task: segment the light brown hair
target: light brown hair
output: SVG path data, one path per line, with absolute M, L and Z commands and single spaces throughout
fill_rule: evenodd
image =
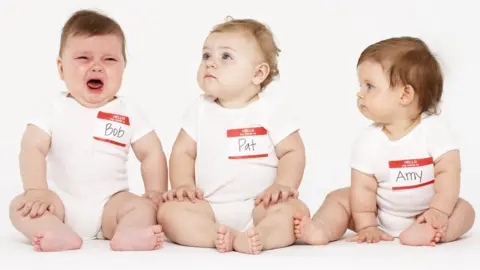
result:
M 373 44 L 367 47 L 361 54 L 357 63 L 357 68 L 363 61 L 373 61 L 381 64 L 383 69 L 389 76 L 391 86 L 408 85 L 412 86 L 418 98 L 421 113 L 426 112 L 430 114 L 438 114 L 438 105 L 441 99 L 443 91 L 443 77 L 441 68 L 439 63 L 425 43 L 421 39 L 413 37 L 396 37 L 394 38 L 386 39 Z
M 113 19 L 96 11 L 90 10 L 79 10 L 71 15 L 71 17 L 67 20 L 62 29 L 61 39 L 59 52 L 59 56 L 61 56 L 67 40 L 71 36 L 81 35 L 92 36 L 114 34 L 118 36 L 122 41 L 122 54 L 126 63 L 126 41 L 124 33 L 119 24 Z
M 261 50 L 267 64 L 269 65 L 270 71 L 266 78 L 261 84 L 261 89 L 263 89 L 271 83 L 275 77 L 279 75 L 278 64 L 277 59 L 281 51 L 276 44 L 272 31 L 264 24 L 256 20 L 250 19 L 234 19 L 230 17 L 227 17 L 227 21 L 217 25 L 209 32 L 212 33 L 234 32 L 241 31 L 251 35 L 255 39 Z

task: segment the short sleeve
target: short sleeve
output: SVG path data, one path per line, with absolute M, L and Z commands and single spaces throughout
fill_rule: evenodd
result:
M 275 146 L 279 144 L 283 140 L 291 134 L 299 130 L 300 130 L 299 121 L 297 121 L 297 118 L 290 106 L 286 98 L 281 97 L 275 100 L 268 100 L 269 106 L 269 110 L 267 118 L 264 126 L 268 131 L 269 136 Z
M 181 127 L 196 143 L 197 140 L 198 122 L 199 112 L 201 105 L 205 98 L 202 94 L 201 96 L 194 100 L 187 108 L 182 118 Z
M 350 165 L 351 168 L 366 174 L 374 174 L 374 170 L 373 165 L 374 164 L 373 153 L 377 151 L 374 149 L 373 138 L 375 129 L 374 126 L 370 126 L 362 131 L 353 144 L 351 152 Z
M 436 160 L 443 155 L 449 151 L 454 150 L 459 150 L 459 145 L 457 139 L 451 129 L 451 128 L 445 120 L 438 116 L 434 115 L 425 118 L 426 136 L 426 142 L 428 151 L 434 160 Z
M 60 94 L 52 97 L 49 97 L 45 100 L 33 105 L 29 115 L 27 119 L 27 125 L 33 125 L 41 129 L 46 132 L 50 136 L 52 136 L 52 132 L 55 114 L 55 110 L 61 100 L 66 96 L 65 92 Z
M 135 104 L 129 103 L 128 106 L 128 114 L 130 122 L 132 134 L 130 143 L 133 143 L 143 137 L 150 132 L 154 130 L 154 129 L 144 111 L 139 106 Z

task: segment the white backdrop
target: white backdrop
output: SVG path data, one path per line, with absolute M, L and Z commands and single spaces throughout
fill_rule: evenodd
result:
M 196 83 L 196 75 L 204 39 L 213 25 L 222 22 L 228 14 L 236 18 L 254 18 L 265 22 L 272 28 L 282 52 L 279 59 L 280 77 L 269 90 L 288 94 L 301 120 L 303 137 L 307 150 L 307 166 L 300 195 L 314 213 L 328 192 L 349 185 L 349 162 L 350 147 L 357 132 L 368 123 L 357 111 L 355 103 L 358 86 L 355 65 L 360 52 L 369 44 L 388 37 L 407 35 L 422 37 L 441 60 L 446 75 L 443 114 L 454 128 L 461 141 L 462 149 L 463 178 L 461 195 L 479 209 L 480 200 L 476 193 L 480 179 L 477 162 L 480 149 L 477 105 L 480 98 L 478 84 L 480 55 L 479 20 L 474 1 L 381 1 L 245 1 L 208 1 L 131 1 L 125 2 L 100 0 L 54 1 L 2 1 L 0 3 L 1 100 L 0 113 L 2 120 L 0 163 L 2 184 L 0 191 L 0 233 L 9 233 L 13 231 L 8 218 L 8 202 L 22 190 L 18 167 L 18 153 L 25 120 L 33 103 L 41 98 L 64 89 L 64 83 L 59 80 L 55 63 L 59 45 L 61 27 L 70 15 L 79 8 L 97 8 L 112 16 L 122 25 L 127 37 L 128 62 L 121 94 L 129 96 L 142 104 L 159 134 L 168 156 L 179 128 L 180 119 L 188 103 L 200 93 Z M 130 165 L 130 181 L 134 192 L 142 193 L 143 189 L 138 163 L 132 154 Z

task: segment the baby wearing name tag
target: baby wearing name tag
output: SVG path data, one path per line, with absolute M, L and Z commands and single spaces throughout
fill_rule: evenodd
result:
M 214 248 L 221 252 L 235 251 L 250 254 L 258 254 L 263 250 L 285 247 L 294 243 L 293 216 L 297 211 L 309 216 L 308 208 L 299 200 L 297 190 L 302 179 L 305 163 L 305 151 L 299 131 L 298 123 L 294 121 L 284 101 L 263 92 L 278 73 L 277 56 L 279 52 L 270 30 L 257 20 L 231 20 L 214 27 L 204 42 L 202 59 L 198 72 L 198 83 L 204 94 L 197 98 L 188 109 L 172 151 L 170 162 L 171 189 L 163 198 L 168 201 L 159 209 L 158 220 L 163 225 L 166 236 L 175 243 L 188 246 Z
M 14 199 L 10 207 L 10 217 L 15 228 L 31 240 L 36 251 L 58 251 L 80 249 L 84 239 L 109 239 L 112 250 L 151 250 L 160 248 L 165 237 L 156 219 L 157 208 L 168 185 L 166 158 L 160 141 L 145 115 L 127 99 L 116 96 L 121 86 L 126 61 L 124 33 L 118 23 L 112 19 L 94 11 L 82 10 L 72 15 L 63 27 L 58 64 L 61 79 L 65 82 L 68 91 L 57 95 L 47 103 L 41 105 L 30 118 L 22 140 L 20 158 L 20 169 L 25 192 Z M 130 148 L 140 162 L 145 189 L 145 195 L 141 197 L 129 192 L 127 165 Z
M 358 108 L 363 115 L 374 123 L 361 132 L 353 147 L 351 161 L 351 187 L 335 191 L 328 195 L 323 204 L 311 220 L 307 217 L 300 215 L 296 216 L 295 231 L 297 238 L 311 245 L 321 245 L 340 239 L 348 228 L 356 232 L 348 241 L 375 243 L 382 240 L 390 241 L 397 237 L 402 245 L 433 246 L 440 242 L 448 242 L 456 240 L 472 227 L 474 220 L 474 210 L 469 203 L 459 197 L 460 183 L 460 164 L 459 145 L 449 127 L 437 113 L 443 90 L 443 77 L 439 63 L 422 40 L 410 37 L 401 37 L 384 40 L 371 45 L 363 51 L 358 61 L 357 68 L 360 90 L 357 103 Z

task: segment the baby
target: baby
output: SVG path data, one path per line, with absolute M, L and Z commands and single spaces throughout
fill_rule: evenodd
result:
M 309 244 L 322 245 L 341 238 L 348 228 L 358 233 L 346 241 L 374 243 L 382 240 L 389 241 L 397 237 L 403 245 L 435 245 L 440 242 L 454 241 L 467 232 L 473 225 L 475 213 L 471 205 L 458 197 L 460 186 L 460 158 L 458 145 L 448 126 L 438 114 L 437 109 L 443 90 L 443 77 L 439 64 L 425 43 L 420 39 L 408 37 L 386 39 L 365 48 L 358 61 L 357 68 L 360 87 L 357 105 L 363 115 L 374 122 L 361 133 L 354 145 L 351 160 L 351 187 L 335 191 L 328 195 L 324 203 L 312 219 L 301 215 L 296 215 L 295 232 L 297 238 Z
M 30 119 L 22 139 L 20 158 L 20 169 L 25 192 L 14 199 L 10 207 L 10 217 L 14 227 L 30 240 L 37 251 L 59 251 L 79 249 L 85 239 L 109 239 L 112 250 L 151 250 L 160 248 L 165 237 L 156 220 L 157 209 L 168 184 L 166 159 L 159 139 L 154 130 L 140 110 L 126 99 L 117 96 L 121 84 L 126 61 L 124 33 L 119 25 L 112 19 L 94 11 L 82 10 L 73 14 L 63 27 L 58 62 L 59 73 L 68 91 L 57 95 L 49 102 L 41 106 Z M 145 190 L 143 198 L 128 192 L 127 163 L 130 147 L 140 161 Z
M 263 250 L 285 247 L 295 242 L 293 215 L 298 211 L 309 217 L 309 211 L 305 204 L 299 200 L 297 190 L 302 180 L 305 163 L 305 151 L 297 124 L 292 118 L 284 103 L 267 96 L 263 91 L 278 74 L 277 59 L 279 51 L 270 30 L 260 22 L 251 19 L 239 20 L 233 19 L 214 27 L 204 42 L 202 59 L 198 72 L 198 84 L 205 94 L 200 96 L 189 108 L 185 115 L 181 130 L 174 144 L 170 160 L 171 190 L 163 196 L 166 201 L 158 211 L 158 220 L 163 225 L 166 236 L 174 242 L 187 246 L 215 248 L 220 252 L 235 251 L 250 254 L 258 254 Z

